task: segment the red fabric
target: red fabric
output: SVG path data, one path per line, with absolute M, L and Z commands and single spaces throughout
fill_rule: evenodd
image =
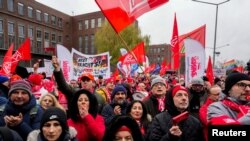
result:
M 224 116 L 217 117 L 213 117 L 209 122 L 210 123 L 213 125 L 240 125 L 240 122 L 237 121 L 237 119 L 236 120 L 226 115 L 222 115 Z M 243 105 L 239 105 L 227 99 L 226 99 L 222 101 L 223 103 L 224 104 L 232 110 L 236 111 L 237 112 L 238 112 L 237 118 L 240 118 L 244 115 L 245 115 L 248 110 L 249 108 L 250 110 L 250 107 L 248 106 Z
M 43 75 L 39 74 L 31 74 L 30 76 L 29 74 L 28 80 L 29 80 L 31 84 L 36 85 L 41 85 L 42 79 L 43 81 Z
M 145 42 L 142 42 L 140 43 L 136 46 L 128 53 L 125 55 L 120 57 L 119 60 L 120 62 L 121 60 L 122 64 L 136 64 L 146 62 L 145 54 L 144 43 Z
M 79 141 L 90 141 L 91 139 L 97 141 L 102 141 L 103 135 L 104 137 L 105 127 L 104 120 L 102 116 L 98 115 L 97 116 L 95 119 L 89 114 L 83 119 L 82 119 L 78 122 L 74 122 L 73 120 L 69 119 L 67 121 L 69 126 L 70 126 L 74 127 L 77 131 L 77 136 L 76 136 Z
M 1 75 L 10 76 L 11 72 L 11 66 L 12 54 L 14 46 L 14 44 L 12 43 L 9 48 L 5 55 L 4 59 L 3 60 L 2 69 L 1 67 L 0 73 Z
M 206 72 L 206 75 L 211 85 L 213 85 L 214 79 L 213 69 L 210 55 L 209 57 L 208 64 Z
M 173 52 L 172 57 L 174 62 L 173 67 L 174 70 L 177 70 L 179 68 L 180 62 L 180 49 L 179 44 L 178 31 L 178 27 L 177 22 L 176 15 L 175 13 L 174 22 L 172 37 L 171 41 L 172 51 Z
M 58 101 L 64 108 L 64 109 L 68 110 L 68 101 L 65 95 L 66 94 L 64 94 L 60 91 L 58 89 Z
M 12 56 L 11 72 L 15 72 L 15 71 L 17 65 L 20 60 L 29 60 L 31 59 L 30 46 L 30 38 L 26 38 L 26 39 L 16 51 Z
M 157 98 L 158 102 L 158 110 L 162 112 L 165 108 L 165 103 L 164 105 L 165 101 L 164 103 L 165 99 L 165 96 L 164 98 Z
M 181 48 L 181 50 L 185 50 L 183 49 L 184 47 L 184 39 L 189 38 L 194 39 L 200 42 L 203 46 L 204 48 L 205 46 L 205 39 L 206 29 L 206 25 L 204 25 L 188 33 L 184 34 L 180 36 L 179 37 L 179 44 Z M 184 52 L 179 52 L 182 53 Z M 180 54 L 183 55 L 185 54 Z
M 165 3 L 169 1 L 167 0 L 121 0 L 95 0 L 101 10 L 110 23 L 113 27 L 117 33 L 121 31 L 126 27 L 132 23 L 140 16 L 147 12 L 152 10 Z
M 208 141 L 208 124 L 207 115 L 208 107 L 211 103 L 215 102 L 213 101 L 212 100 L 208 98 L 204 104 L 200 107 L 199 112 L 199 116 L 200 120 L 203 125 L 203 131 L 206 141 Z
M 187 119 L 189 115 L 190 114 L 186 111 L 182 113 L 174 117 L 173 116 L 173 120 L 172 118 L 173 122 L 175 125 L 182 121 Z
M 172 97 L 174 97 L 177 92 L 177 91 L 182 90 L 187 92 L 188 93 L 189 93 L 187 88 L 183 86 L 179 85 L 178 85 L 174 87 L 172 93 Z

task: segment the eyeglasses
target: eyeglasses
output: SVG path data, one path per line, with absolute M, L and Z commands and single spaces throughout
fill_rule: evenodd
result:
M 162 83 L 157 83 L 152 86 L 154 86 L 158 87 L 159 86 L 166 86 Z
M 237 86 L 243 88 L 244 89 L 248 86 L 250 89 L 250 84 L 242 83 L 244 82 L 242 82 L 236 83 Z

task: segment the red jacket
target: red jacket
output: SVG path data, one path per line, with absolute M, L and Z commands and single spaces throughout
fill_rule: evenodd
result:
M 69 118 L 68 121 L 68 125 L 73 127 L 77 130 L 77 134 L 76 138 L 80 141 L 91 141 L 89 140 L 98 141 L 102 141 L 104 134 L 105 130 L 105 126 L 103 117 L 99 115 L 97 115 L 95 119 L 90 114 L 85 117 L 86 118 L 79 120 L 81 121 L 75 122 Z

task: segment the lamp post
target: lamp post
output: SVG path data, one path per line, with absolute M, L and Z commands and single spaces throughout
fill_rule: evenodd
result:
M 219 3 L 214 3 L 202 1 L 197 0 L 193 0 L 191 1 L 198 2 L 206 4 L 215 5 L 216 7 L 216 11 L 215 26 L 214 40 L 213 55 L 213 68 L 215 64 L 215 59 L 216 49 L 216 45 L 217 31 L 217 25 L 218 13 L 218 9 L 219 5 L 223 4 L 230 1 L 231 0 L 227 0 Z

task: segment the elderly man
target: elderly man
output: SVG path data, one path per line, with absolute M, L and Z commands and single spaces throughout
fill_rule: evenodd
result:
M 31 91 L 31 86 L 28 81 L 22 80 L 18 80 L 11 83 L 10 88 L 8 95 L 8 100 L 7 104 L 3 107 L 1 107 L 1 111 L 0 126 L 8 126 L 9 128 L 14 130 L 25 140 L 30 132 L 35 129 L 39 129 L 40 125 L 41 117 L 43 113 L 43 111 L 40 106 L 36 103 L 36 100 L 34 96 Z
M 250 108 L 249 106 L 249 102 L 250 102 L 248 98 L 250 95 L 250 78 L 248 75 L 241 73 L 232 73 L 227 76 L 227 77 L 225 81 L 225 88 L 222 92 L 227 96 L 221 101 L 215 102 L 211 104 L 208 108 L 208 120 L 210 124 L 215 125 L 238 125 L 250 125 L 250 112 L 248 112 Z
M 148 112 L 151 116 L 152 118 L 157 114 L 165 110 L 165 97 L 167 90 L 166 80 L 163 78 L 159 76 L 158 76 L 153 79 L 152 78 L 151 85 L 151 95 L 143 100 L 143 102 L 145 105 Z

